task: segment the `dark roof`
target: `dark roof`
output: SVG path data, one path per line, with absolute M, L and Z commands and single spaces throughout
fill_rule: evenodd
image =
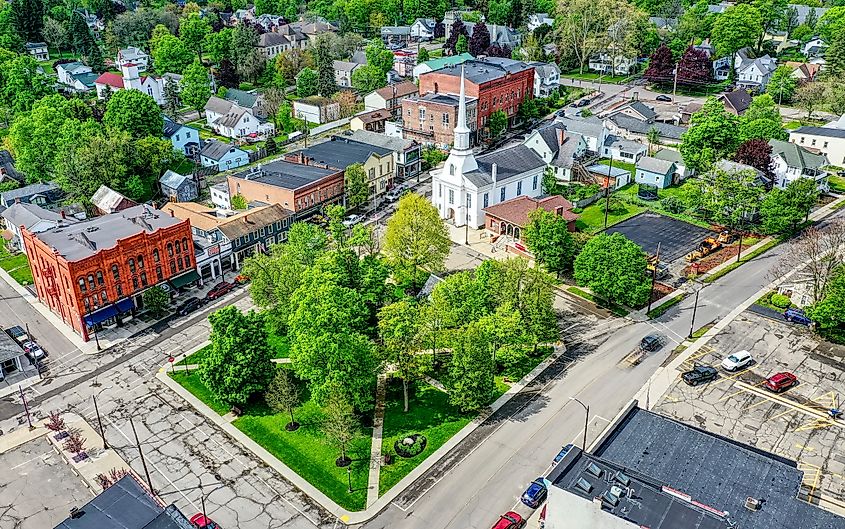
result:
M 572 212 L 573 205 L 567 200 L 559 195 L 537 198 L 522 195 L 482 209 L 488 214 L 513 224 L 523 227 L 529 223 L 529 214 L 538 209 L 543 209 L 552 213 L 560 212 L 561 216 L 568 221 L 575 221 L 579 216 Z
M 806 134 L 811 135 L 841 138 L 845 138 L 845 129 L 833 128 L 829 127 L 803 126 L 791 131 L 791 133 Z
M 225 94 L 225 99 L 236 103 L 242 107 L 251 109 L 255 106 L 259 98 L 258 94 L 256 94 L 233 88 L 228 88 Z
M 225 154 L 231 150 L 235 150 L 235 149 L 243 151 L 234 145 L 222 142 L 218 140 L 210 139 L 206 141 L 200 153 L 201 155 L 210 159 L 219 161 Z
M 643 103 L 639 101 L 634 101 L 629 104 L 630 108 L 631 108 L 643 116 L 648 120 L 653 120 L 657 115 L 655 111 Z
M 291 153 L 288 157 L 302 153 L 314 163 L 327 165 L 343 171 L 350 165 L 357 163 L 365 163 L 372 153 L 382 157 L 388 155 L 392 152 L 388 149 L 376 146 L 350 141 L 337 137 L 332 137 L 330 141 L 315 145 L 302 150 Z
M 249 211 L 245 214 L 235 216 L 219 224 L 218 229 L 231 241 L 254 232 L 292 216 L 293 212 L 285 209 L 280 204 L 275 204 Z
M 254 181 L 277 187 L 294 190 L 311 184 L 330 175 L 338 174 L 338 170 L 329 169 L 294 163 L 282 160 L 276 160 L 232 176 L 234 178 Z
M 459 96 L 443 93 L 435 93 L 431 92 L 422 96 L 411 100 L 431 102 L 456 107 L 459 105 Z M 467 104 L 475 102 L 477 98 L 467 96 L 466 99 Z
M 546 165 L 542 158 L 534 150 L 521 144 L 502 149 L 476 157 L 478 169 L 464 175 L 479 188 L 492 183 L 492 164 L 497 164 L 497 181 L 505 180 L 531 170 L 540 168 Z
M 8 176 L 16 180 L 21 181 L 22 177 L 16 170 L 14 166 L 14 160 L 11 154 L 8 150 L 0 150 L 0 168 L 2 168 Z
M 727 102 L 740 114 L 744 113 L 749 107 L 753 98 L 748 91 L 739 88 L 731 92 L 723 94 L 721 97 Z
M 623 129 L 636 133 L 643 134 L 647 134 L 651 128 L 657 129 L 661 137 L 675 139 L 680 139 L 682 134 L 687 130 L 687 128 L 661 122 L 649 122 L 640 120 L 633 117 L 622 114 L 616 114 L 609 118 L 618 126 Z
M 512 74 L 526 70 L 533 69 L 533 67 L 524 62 L 505 58 L 494 58 L 490 57 L 483 60 L 468 60 L 459 64 L 447 66 L 436 71 L 435 73 L 460 76 L 463 65 L 466 80 L 476 84 L 480 84 L 496 80 L 504 77 L 508 74 Z
M 268 32 L 260 35 L 258 45 L 260 47 L 266 47 L 280 45 L 285 45 L 290 43 L 289 39 L 285 36 L 281 34 L 273 32 Z
M 558 139 L 559 135 L 559 130 L 565 131 L 566 127 L 561 123 L 553 123 L 549 125 L 538 129 L 538 133 L 552 152 L 557 152 L 560 147 L 560 143 Z
M 167 118 L 164 119 L 163 133 L 163 137 L 168 138 L 172 137 L 183 125 L 175 122 Z
M 4 332 L 0 332 L 0 362 L 5 362 L 25 354 L 19 344 Z
M 174 507 L 164 509 L 138 482 L 131 474 L 125 476 L 80 508 L 76 517 L 69 517 L 59 524 L 53 529 L 190 529 L 191 525 L 184 515 Z
M 56 185 L 52 183 L 38 183 L 0 193 L 0 203 L 4 204 L 8 206 L 20 199 L 21 202 L 29 202 L 30 198 L 35 195 L 48 195 L 48 197 L 61 194 L 60 188 Z
M 629 471 L 645 475 L 720 511 L 728 512 L 733 527 L 745 529 L 840 529 L 845 527 L 845 519 L 797 499 L 803 475 L 793 462 L 744 444 L 719 436 L 642 409 L 634 408 L 621 422 L 595 452 L 596 456 L 625 468 L 627 475 Z M 766 500 L 758 511 L 747 510 L 744 505 L 747 497 Z

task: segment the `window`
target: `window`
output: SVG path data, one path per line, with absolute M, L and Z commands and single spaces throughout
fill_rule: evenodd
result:
M 157 281 L 162 281 L 163 279 L 163 275 L 161 266 L 156 266 L 156 273 Z
M 137 262 L 138 268 L 142 269 L 143 271 L 144 267 L 144 261 L 143 256 L 139 255 L 137 258 Z
M 504 187 L 503 186 L 500 190 L 500 202 L 504 201 L 505 200 L 506 192 L 506 188 Z
M 442 197 L 442 184 L 438 184 L 438 197 Z
M 122 285 L 118 283 L 116 286 L 116 292 L 118 297 L 122 297 L 123 296 Z
M 103 291 L 100 293 L 102 304 L 106 304 L 108 301 L 108 299 L 106 291 Z
M 466 196 L 466 206 L 468 209 L 472 207 L 472 195 L 469 193 L 467 193 Z
M 188 250 L 188 245 L 187 238 L 183 238 L 182 241 L 182 247 L 183 251 L 187 252 Z
M 443 113 L 442 116 L 442 123 L 444 126 L 448 126 L 449 124 L 449 114 L 447 113 Z
M 80 277 L 79 279 L 78 277 L 78 282 L 80 289 L 81 292 L 85 292 L 88 290 L 87 289 L 84 277 Z
M 115 282 L 120 282 L 120 276 L 118 266 L 114 263 L 111 268 L 112 272 Z
M 141 285 L 145 287 L 148 285 L 147 277 L 145 272 L 142 271 L 140 274 Z
M 159 252 L 157 248 L 155 248 L 152 253 L 154 261 L 154 262 L 158 263 L 160 261 L 160 257 Z
M 421 122 L 425 121 L 426 115 L 426 109 L 424 108 L 419 108 L 419 121 Z
M 128 265 L 130 272 L 130 274 L 134 275 L 136 273 L 136 269 L 135 260 L 131 258 L 128 261 Z
M 175 140 L 178 141 L 180 141 L 180 135 L 178 134 L 175 135 Z
M 816 144 L 816 140 L 814 137 L 811 142 L 811 146 L 815 146 Z
M 102 272 L 98 270 L 96 273 L 97 284 L 100 286 L 104 285 L 104 280 Z
M 176 267 L 175 260 L 171 260 L 169 265 L 170 267 L 171 275 L 175 274 L 176 272 Z
M 175 245 L 176 253 L 178 256 L 181 252 L 181 247 L 178 241 L 176 241 Z
M 448 191 L 448 203 L 450 204 L 454 204 L 454 190 L 450 189 Z
M 534 175 L 532 185 L 532 189 L 535 190 L 537 189 L 538 183 L 538 175 Z
M 182 259 L 178 258 L 176 259 L 179 271 L 182 271 L 184 268 Z
M 804 143 L 804 139 L 806 139 L 802 136 L 801 138 L 800 136 L 800 144 L 803 144 Z
M 825 141 L 823 145 L 823 148 L 827 148 L 828 146 L 828 141 Z
M 522 181 L 518 181 L 517 184 L 517 190 L 516 195 L 518 196 L 522 194 Z
M 485 192 L 483 196 L 483 206 L 484 208 L 488 207 L 489 203 L 489 193 Z
M 88 277 L 88 284 L 90 289 L 93 290 L 97 287 L 95 285 L 94 276 L 91 274 L 89 274 Z
M 167 243 L 167 252 L 169 257 L 173 257 L 173 247 L 172 243 Z
M 87 311 L 91 310 L 90 309 L 90 306 L 88 298 L 87 297 L 83 299 L 83 303 L 86 310 Z
M 450 164 L 449 167 L 449 171 L 450 175 L 454 176 L 455 174 L 455 166 L 454 164 Z
M 189 268 L 191 267 L 191 263 L 190 256 L 186 254 L 185 254 L 183 258 L 185 268 Z

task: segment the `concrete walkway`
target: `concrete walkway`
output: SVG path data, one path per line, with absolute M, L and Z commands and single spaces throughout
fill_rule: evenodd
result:
M 382 460 L 381 455 L 383 431 L 384 414 L 386 391 L 386 376 L 383 374 L 377 378 L 377 385 L 375 409 L 374 413 L 373 430 L 371 440 L 370 468 L 368 478 L 367 507 L 369 507 L 377 501 L 379 494 L 380 472 Z
M 439 390 L 446 393 L 447 391 L 444 385 L 439 381 L 427 375 L 422 378 L 426 381 L 425 382 Z

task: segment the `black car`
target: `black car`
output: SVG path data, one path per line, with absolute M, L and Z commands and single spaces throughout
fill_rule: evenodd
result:
M 590 99 L 583 99 L 577 103 L 577 107 L 582 107 L 586 106 L 590 103 Z
M 649 334 L 641 340 L 640 346 L 642 350 L 650 352 L 656 351 L 662 347 L 663 343 L 662 337 L 657 334 Z
M 685 383 L 691 386 L 695 386 L 701 383 L 705 383 L 713 380 L 718 377 L 718 372 L 714 367 L 703 365 L 695 365 L 692 370 L 683 373 L 682 378 Z
M 177 310 L 177 314 L 180 316 L 184 316 L 193 312 L 199 308 L 203 305 L 203 300 L 196 298 L 191 298 L 181 304 Z
M 658 101 L 665 102 L 671 102 L 672 98 L 670 96 L 663 94 L 659 94 L 661 95 L 657 95 L 655 99 Z

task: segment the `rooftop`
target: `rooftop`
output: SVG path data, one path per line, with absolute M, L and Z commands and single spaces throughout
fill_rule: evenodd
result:
M 102 211 L 107 212 L 114 212 L 117 207 L 124 201 L 135 203 L 122 194 L 112 189 L 105 185 L 101 185 L 94 194 L 91 199 L 92 204 Z
M 244 108 L 253 108 L 259 100 L 259 95 L 254 93 L 232 88 L 228 88 L 225 94 L 225 99 L 235 103 Z
M 19 199 L 26 201 L 31 197 L 37 195 L 47 195 L 60 193 L 60 188 L 56 185 L 52 183 L 36 183 L 30 185 L 0 193 L 0 204 L 10 205 Z
M 218 225 L 219 230 L 231 241 L 257 231 L 262 228 L 269 226 L 277 222 L 293 216 L 293 212 L 284 208 L 278 204 L 273 204 L 268 206 L 249 210 L 245 212 L 227 219 Z
M 666 175 L 673 167 L 674 163 L 675 162 L 655 157 L 643 156 L 636 164 L 636 168 L 654 173 Z
M 408 81 L 402 82 L 386 86 L 375 91 L 383 98 L 388 99 L 394 98 L 394 92 L 396 97 L 404 97 L 418 92 L 418 87 L 414 82 Z
M 533 67 L 524 62 L 505 58 L 497 58 L 489 57 L 482 60 L 468 60 L 462 63 L 449 65 L 436 71 L 436 73 L 448 75 L 460 76 L 462 69 L 458 66 L 463 66 L 464 74 L 466 80 L 477 85 L 494 81 L 504 77 L 509 74 L 512 74 L 528 70 L 533 70 Z
M 459 96 L 443 93 L 434 93 L 432 92 L 420 97 L 415 97 L 416 100 L 429 102 L 457 107 L 459 104 Z M 469 96 L 465 96 L 467 106 L 475 102 L 477 98 Z
M 445 67 L 462 63 L 469 60 L 474 60 L 473 56 L 466 52 L 461 54 L 450 56 L 433 59 L 422 63 L 433 70 L 438 70 Z
M 539 169 L 546 165 L 542 158 L 533 150 L 521 144 L 495 151 L 476 157 L 478 169 L 464 175 L 477 187 L 482 187 L 493 183 L 492 170 L 494 163 L 496 166 L 496 181 L 502 181 L 529 171 Z
M 232 176 L 232 178 L 254 181 L 281 188 L 293 190 L 307 186 L 329 176 L 337 174 L 339 170 L 325 169 L 313 166 L 294 163 L 282 160 L 275 160 Z
M 313 163 L 325 165 L 343 170 L 350 165 L 357 163 L 364 163 L 373 154 L 381 157 L 391 154 L 390 150 L 386 148 L 354 142 L 342 137 L 334 136 L 329 141 L 311 146 L 305 149 L 288 154 L 288 159 L 301 153 Z
M 116 73 L 110 72 L 105 72 L 99 75 L 95 81 L 95 84 L 103 85 L 107 85 L 117 89 L 123 89 L 124 87 L 123 79 L 121 75 Z
M 0 332 L 0 362 L 5 362 L 24 354 L 24 352 L 18 343 L 5 332 Z
M 839 138 L 845 138 L 845 129 L 841 129 L 829 127 L 803 126 L 789 132 L 792 134 L 803 134 Z
M 571 211 L 573 205 L 567 200 L 561 196 L 557 195 L 540 198 L 536 198 L 522 195 L 482 209 L 488 214 L 521 227 L 527 226 L 529 219 L 529 214 L 538 209 L 543 209 L 550 212 L 559 214 L 568 221 L 575 221 L 579 217 Z
M 789 166 L 803 169 L 817 169 L 828 164 L 827 156 L 820 154 L 815 154 L 793 143 L 773 139 L 768 142 L 772 149 L 772 156 L 781 155 Z
M 351 134 L 344 134 L 344 137 L 357 142 L 380 147 L 396 152 L 401 152 L 417 145 L 415 141 L 386 135 L 384 134 L 362 130 L 351 131 Z
M 611 167 L 606 164 L 595 164 L 588 167 L 587 166 L 587 170 L 592 173 L 603 176 L 609 176 L 614 178 L 619 177 L 626 175 L 630 175 L 630 172 L 628 170 L 617 167 Z
M 225 143 L 221 141 L 213 139 L 210 139 L 205 141 L 202 149 L 200 153 L 202 156 L 210 159 L 219 161 L 228 152 L 237 150 L 244 152 L 233 144 Z
M 176 225 L 184 221 L 166 214 L 147 205 L 138 205 L 123 210 L 119 212 L 92 218 L 72 225 L 59 227 L 34 235 L 47 246 L 54 248 L 56 252 L 69 262 L 78 261 L 96 255 L 99 251 L 114 247 L 119 240 L 143 233 L 153 233 L 158 230 Z
M 0 214 L 8 223 L 17 227 L 22 226 L 28 229 L 41 221 L 59 222 L 62 218 L 61 214 L 47 210 L 35 204 L 23 203 L 14 203 Z M 76 222 L 76 219 L 70 217 L 67 222 Z
M 162 176 L 159 180 L 159 183 L 169 188 L 174 189 L 178 189 L 186 181 L 191 181 L 192 177 L 185 175 L 181 175 L 171 170 L 167 170 Z
M 750 106 L 752 98 L 748 91 L 738 88 L 731 92 L 723 94 L 720 97 L 725 101 L 740 114 L 744 113 Z
M 679 151 L 673 149 L 663 148 L 654 153 L 653 157 L 659 159 L 673 162 L 678 163 L 683 163 L 683 158 Z
M 646 135 L 651 128 L 655 128 L 659 133 L 661 137 L 679 140 L 687 128 L 662 122 L 651 122 L 645 121 L 623 114 L 617 114 L 608 118 L 621 128 L 636 133 Z

